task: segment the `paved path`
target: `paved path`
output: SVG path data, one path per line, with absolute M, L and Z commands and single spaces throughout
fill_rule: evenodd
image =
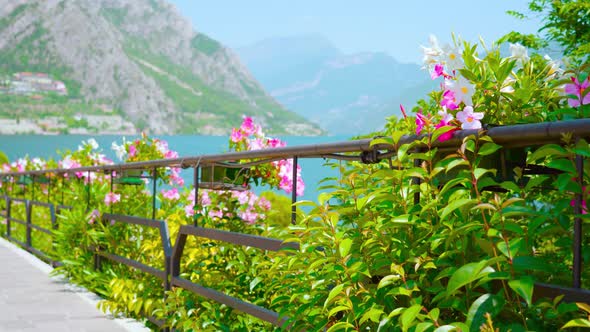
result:
M 69 284 L 62 279 L 48 276 L 51 268 L 31 255 L 0 238 L 0 332 L 17 331 L 42 331 L 46 332 L 61 331 L 94 331 L 99 332 L 147 331 L 138 323 L 132 324 L 127 320 L 116 320 L 109 318 L 97 309 L 89 293 Z

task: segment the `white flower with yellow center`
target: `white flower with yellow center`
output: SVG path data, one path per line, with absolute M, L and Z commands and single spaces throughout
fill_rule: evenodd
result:
M 442 47 L 443 54 L 442 58 L 447 70 L 452 71 L 460 69 L 464 67 L 463 59 L 462 58 L 461 51 L 456 47 L 447 44 Z
M 456 81 L 448 80 L 445 83 L 446 89 L 452 91 L 454 95 L 457 106 L 461 101 L 466 105 L 472 105 L 472 97 L 474 93 L 474 87 L 468 80 L 461 76 L 458 76 L 458 78 Z

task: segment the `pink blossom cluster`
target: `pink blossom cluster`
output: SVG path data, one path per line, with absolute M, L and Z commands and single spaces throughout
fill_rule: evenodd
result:
M 242 124 L 239 128 L 233 128 L 230 138 L 230 147 L 238 151 L 247 151 L 285 147 L 287 143 L 277 138 L 266 137 L 259 124 L 255 123 L 251 117 L 244 117 Z M 293 192 L 293 160 L 289 159 L 271 163 L 271 168 L 260 167 L 259 171 L 259 175 L 271 185 L 273 185 L 283 190 L 287 193 Z M 304 193 L 305 185 L 301 176 L 301 167 L 298 166 L 296 172 L 296 194 L 301 197 Z
M 444 141 L 452 138 L 453 132 L 459 129 L 482 129 L 481 121 L 484 115 L 483 112 L 474 112 L 473 100 L 472 99 L 475 89 L 474 85 L 467 79 L 459 75 L 458 71 L 464 67 L 461 51 L 458 47 L 447 44 L 440 47 L 435 36 L 430 36 L 430 47 L 423 47 L 425 67 L 430 70 L 430 75 L 433 80 L 443 76 L 444 82 L 440 84 L 443 91 L 441 99 L 439 103 L 441 108 L 437 115 L 423 114 L 420 110 L 416 116 L 416 134 L 422 133 L 425 127 L 433 127 L 436 129 L 447 126 L 451 128 L 439 137 L 439 141 Z M 405 109 L 400 105 L 405 118 L 406 116 Z
M 581 83 L 578 77 L 571 77 L 571 83 L 565 85 L 565 93 L 569 96 L 568 101 L 569 106 L 574 107 L 578 107 L 590 104 L 590 82 L 588 76 Z
M 219 192 L 207 190 L 199 190 L 199 200 L 198 205 L 202 207 L 200 211 L 195 211 L 195 201 L 194 190 L 191 190 L 187 197 L 188 204 L 185 205 L 184 210 L 186 216 L 190 217 L 194 216 L 196 212 L 213 219 L 232 218 L 238 217 L 247 223 L 252 224 L 264 219 L 267 213 L 271 208 L 271 204 L 266 198 L 257 196 L 256 194 L 250 191 L 241 191 Z M 236 205 L 230 203 L 233 201 Z M 233 206 L 230 210 L 229 206 Z

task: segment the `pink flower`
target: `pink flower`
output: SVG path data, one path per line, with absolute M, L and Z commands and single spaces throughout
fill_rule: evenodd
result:
M 301 176 L 298 176 L 297 181 L 296 195 L 299 196 L 304 196 L 305 184 L 302 179 Z
M 220 210 L 211 210 L 208 212 L 208 216 L 211 218 L 223 218 L 223 212 Z
M 572 77 L 571 79 L 573 83 L 565 85 L 565 93 L 571 96 L 575 96 L 577 98 L 568 98 L 568 104 L 572 107 L 578 107 L 582 105 L 590 104 L 590 90 L 587 88 L 590 86 L 590 82 L 587 77 L 580 85 L 578 78 Z
M 263 140 L 260 138 L 255 138 L 257 139 L 250 140 L 250 150 L 259 150 L 264 149 L 265 145 Z
M 237 143 L 243 140 L 244 136 L 242 130 L 235 128 L 233 128 L 232 131 L 230 138 L 232 142 Z
M 167 155 L 165 154 L 169 151 L 168 147 L 168 143 L 165 141 L 157 139 L 154 139 L 154 143 L 156 147 L 156 149 L 163 155 Z
M 174 159 L 179 157 L 179 155 L 176 151 L 170 150 L 169 150 L 165 153 L 164 158 L 167 159 Z
M 267 211 L 271 209 L 271 202 L 267 199 L 263 197 L 261 197 L 258 202 L 258 204 L 262 209 Z
M 194 204 L 189 204 L 191 205 L 186 205 L 184 208 L 185 213 L 186 217 L 190 217 L 194 216 L 195 213 L 194 208 Z
M 582 200 L 582 205 L 581 203 L 582 210 L 582 214 L 587 214 L 588 212 L 587 205 L 585 200 Z M 588 190 L 587 191 L 585 186 L 584 188 L 583 186 L 582 191 L 586 193 L 590 193 L 590 189 Z M 573 200 L 571 200 L 570 204 L 573 208 L 575 205 L 575 199 Z
M 247 209 L 246 211 L 242 211 L 238 213 L 238 217 L 239 217 L 248 223 L 252 224 L 256 222 L 259 216 L 259 214 L 255 212 L 255 211 L 251 209 Z
M 110 193 L 107 193 L 104 199 L 104 203 L 108 206 L 109 206 L 112 204 L 119 202 L 121 197 L 120 194 L 116 194 L 112 192 L 108 192 Z
M 134 157 L 136 155 L 137 151 L 136 147 L 134 146 L 136 145 L 130 145 L 129 147 L 129 151 L 128 155 L 131 157 Z
M 445 76 L 444 69 L 443 65 L 438 63 L 436 64 L 435 64 L 433 72 L 431 73 L 431 77 L 433 80 L 441 76 Z
M 425 125 L 426 126 L 428 122 L 428 119 L 421 113 L 416 113 L 416 127 L 417 125 L 416 131 L 416 135 L 419 135 L 422 131 Z
M 281 147 L 285 147 L 286 145 L 287 144 L 279 139 L 275 138 L 271 138 L 267 140 L 269 141 L 267 142 L 269 147 L 274 148 Z
M 182 187 L 183 185 L 184 187 L 184 180 L 180 175 L 180 169 L 178 168 L 171 168 L 170 177 L 170 185 L 175 185 L 175 184 Z
M 448 108 L 450 110 L 454 110 L 458 108 L 458 103 L 456 100 L 454 92 L 450 90 L 445 90 L 443 94 L 443 97 L 441 101 L 441 106 Z
M 406 118 L 407 120 L 407 114 L 406 114 L 404 106 L 401 103 L 400 105 L 400 109 L 405 120 Z
M 162 193 L 163 197 L 169 200 L 176 200 L 180 199 L 180 195 L 177 189 L 178 188 L 173 188 L 169 190 L 163 190 Z
M 88 224 L 94 224 L 95 220 L 100 217 L 100 212 L 96 209 L 94 209 L 90 214 Z
M 242 124 L 240 128 L 243 133 L 247 136 L 251 135 L 255 133 L 257 128 L 256 127 L 253 122 L 253 119 L 250 117 L 244 117 L 243 123 Z
M 466 106 L 463 110 L 457 113 L 457 118 L 462 124 L 461 129 L 481 129 L 481 123 L 480 121 L 484 116 L 483 112 L 473 112 L 473 106 Z

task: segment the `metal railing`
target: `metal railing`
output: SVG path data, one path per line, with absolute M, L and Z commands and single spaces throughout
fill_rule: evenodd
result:
M 84 167 L 69 169 L 57 169 L 23 172 L 0 173 L 0 182 L 25 175 L 34 176 L 48 175 L 59 176 L 63 179 L 65 174 L 80 172 L 102 172 L 106 174 L 128 170 L 147 170 L 156 175 L 159 168 L 168 167 L 193 168 L 195 198 L 199 197 L 199 168 L 206 165 L 233 165 L 239 167 L 292 158 L 294 162 L 293 182 L 295 187 L 297 178 L 296 170 L 298 158 L 324 158 L 361 161 L 367 163 L 378 162 L 391 156 L 399 145 L 413 142 L 419 137 L 413 136 L 403 136 L 397 146 L 378 144 L 372 144 L 373 139 L 366 139 L 343 142 L 207 155 L 113 165 Z M 139 225 L 158 229 L 165 258 L 163 271 L 131 259 L 106 252 L 101 248 L 91 248 L 95 256 L 95 268 L 100 268 L 102 259 L 108 259 L 140 270 L 163 280 L 165 292 L 173 286 L 180 287 L 281 327 L 286 321 L 286 317 L 280 317 L 277 313 L 228 295 L 220 291 L 205 287 L 180 277 L 180 265 L 186 242 L 188 236 L 219 241 L 271 251 L 277 251 L 284 248 L 299 249 L 298 243 L 284 243 L 280 240 L 201 227 L 196 224 L 182 226 L 173 248 L 171 244 L 166 221 L 155 220 L 155 213 L 151 219 L 105 213 L 102 220 Z M 573 138 L 590 138 L 590 118 L 560 122 L 520 125 L 491 128 L 486 132 L 496 143 L 506 147 L 536 146 L 551 143 L 560 144 L 563 133 L 571 133 Z M 31 219 L 31 210 L 33 205 L 49 207 L 54 229 L 58 227 L 54 217 L 62 205 L 56 205 L 18 198 L 12 198 L 5 195 L 6 209 L 0 213 L 7 221 L 7 237 L 32 252 L 40 254 L 31 244 L 31 229 L 37 229 L 46 233 L 51 231 L 32 224 Z M 582 221 L 579 216 L 582 210 L 582 195 L 576 193 L 574 211 L 577 215 L 574 220 L 573 237 L 573 288 L 539 283 L 535 284 L 534 298 L 563 296 L 566 301 L 581 301 L 590 302 L 590 291 L 581 288 L 582 254 Z M 481 132 L 473 130 L 456 131 L 452 139 L 444 142 L 435 141 L 432 145 L 443 151 L 455 149 L 459 146 L 463 138 L 469 135 L 481 135 Z M 27 226 L 27 238 L 26 244 L 11 237 L 10 230 L 11 221 Z M 11 215 L 11 202 L 25 203 L 27 220 L 19 220 Z M 578 155 L 576 163 L 580 182 L 583 177 L 583 156 Z M 234 164 L 242 159 L 252 161 L 245 164 Z M 157 325 L 162 326 L 162 322 L 147 316 Z M 296 201 L 296 188 L 293 188 L 292 202 Z M 295 219 L 295 204 L 292 208 L 292 218 Z M 152 208 L 155 212 L 155 198 Z M 155 196 L 155 185 L 152 192 Z

